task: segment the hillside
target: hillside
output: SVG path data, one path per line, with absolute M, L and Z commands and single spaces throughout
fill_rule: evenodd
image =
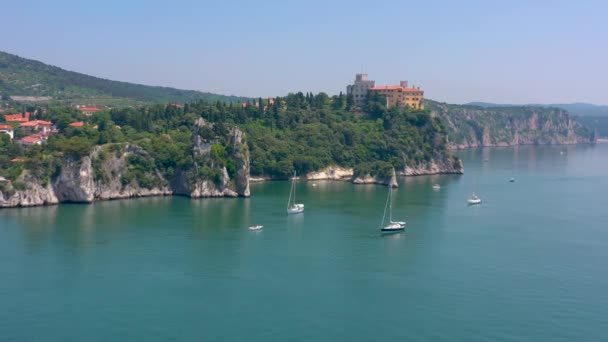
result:
M 106 199 L 176 194 L 194 197 L 249 196 L 249 179 L 287 179 L 296 172 L 301 177 L 312 179 L 338 179 L 361 183 L 396 184 L 395 174 L 412 175 L 464 172 L 462 163 L 448 148 L 445 130 L 441 122 L 426 111 L 397 108 L 386 109 L 381 98 L 359 110 L 352 107 L 352 98 L 300 92 L 267 101 L 261 106 L 202 101 L 186 104 L 182 107 L 158 105 L 111 109 L 87 117 L 74 108 L 47 107 L 35 114 L 37 119 L 55 122 L 59 132 L 48 134 L 46 142 L 38 146 L 24 147 L 6 134 L 0 134 L 0 149 L 6 152 L 0 156 L 0 175 L 9 181 L 0 184 L 0 206 L 25 206 L 64 202 L 89 202 Z M 84 121 L 80 126 L 69 126 L 69 122 Z M 18 129 L 16 141 L 23 134 Z
M 578 116 L 574 118 L 580 122 L 593 129 L 597 132 L 598 138 L 608 138 L 608 116 Z
M 567 111 L 552 107 L 547 108 L 535 106 L 508 106 L 486 107 L 467 105 L 453 105 L 427 100 L 426 107 L 445 124 L 452 147 L 460 148 L 486 146 L 538 145 L 547 144 L 567 144 L 594 143 L 596 138 L 593 131 L 570 117 Z
M 608 117 L 608 106 L 602 105 L 597 105 L 586 103 L 571 103 L 567 104 L 528 104 L 524 106 L 530 106 L 550 108 L 550 107 L 563 109 L 567 111 L 571 114 L 575 116 L 581 116 Z M 465 104 L 466 105 L 475 106 L 487 108 L 498 107 L 515 107 L 518 105 L 506 104 L 501 104 L 482 102 L 473 102 Z
M 165 87 L 150 86 L 104 79 L 66 70 L 37 61 L 24 58 L 0 51 L 0 94 L 2 98 L 31 96 L 38 97 L 50 97 L 55 100 L 67 103 L 92 103 L 108 105 L 121 105 L 137 103 L 174 102 L 184 103 L 203 99 L 209 101 L 240 101 L 245 98 L 233 96 L 227 96 L 191 90 L 183 90 Z

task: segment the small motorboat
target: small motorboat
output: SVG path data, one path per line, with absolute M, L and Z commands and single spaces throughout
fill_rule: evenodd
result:
M 512 183 L 516 181 L 515 180 L 514 178 L 510 178 L 509 181 L 510 182 Z
M 474 192 L 472 196 L 472 197 L 467 200 L 467 203 L 470 205 L 474 205 L 481 204 L 482 202 L 482 201 Z
M 253 225 L 255 226 L 251 226 L 250 225 L 249 230 L 253 230 L 253 231 L 257 230 L 261 230 L 263 227 L 263 225 Z
M 312 186 L 315 187 L 318 185 L 315 183 L 313 183 Z
M 435 184 L 432 186 L 433 190 L 440 190 L 441 188 L 439 184 Z

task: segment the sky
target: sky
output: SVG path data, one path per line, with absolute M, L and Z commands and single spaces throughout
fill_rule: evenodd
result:
M 331 95 L 344 91 L 357 73 L 363 71 L 379 85 L 396 84 L 403 79 L 425 90 L 425 97 L 451 103 L 478 101 L 519 104 L 585 102 L 608 105 L 608 1 L 600 0 L 563 1 L 521 0 L 503 1 L 407 1 L 358 1 L 291 1 L 167 1 L 141 0 L 69 1 L 65 0 L 41 1 L 20 0 L 3 2 L 2 7 L 0 50 L 86 74 L 116 80 L 253 97 L 279 96 L 298 91 L 326 92 Z

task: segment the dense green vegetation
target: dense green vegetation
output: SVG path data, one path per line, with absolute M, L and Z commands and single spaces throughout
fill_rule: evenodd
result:
M 571 115 L 582 117 L 588 116 L 595 117 L 608 117 L 608 106 L 604 105 L 597 105 L 586 103 L 569 103 L 565 104 L 564 103 L 560 104 L 529 104 L 524 106 L 529 107 L 558 108 L 568 111 Z M 521 107 L 521 106 L 506 104 L 500 104 L 481 102 L 473 102 L 466 104 L 468 105 L 482 107 L 486 108 L 507 107 Z
M 599 137 L 604 137 L 604 138 L 608 137 L 608 116 L 580 116 L 575 118 L 587 126 L 597 131 Z
M 236 171 L 235 150 L 240 147 L 230 143 L 231 127 L 238 127 L 245 132 L 251 159 L 251 174 L 281 178 L 290 176 L 295 171 L 302 174 L 331 165 L 354 167 L 357 174 L 389 175 L 392 168 L 421 165 L 435 158 L 449 158 L 444 126 L 425 111 L 415 111 L 404 108 L 385 109 L 383 99 L 372 98 L 364 108 L 358 109 L 351 106 L 352 100 L 342 95 L 331 97 L 325 94 L 297 93 L 275 99 L 273 103 L 260 100 L 250 101 L 246 107 L 230 103 L 201 101 L 190 103 L 181 108 L 173 106 L 153 105 L 137 108 L 126 108 L 100 112 L 91 117 L 85 117 L 76 110 L 63 107 L 39 108 L 38 118 L 55 122 L 60 130 L 59 134 L 52 135 L 46 145 L 23 149 L 3 139 L 4 146 L 10 146 L 0 163 L 0 174 L 15 179 L 23 166 L 42 179 L 51 179 L 65 159 L 76 161 L 90 153 L 94 145 L 103 145 L 100 155 L 104 159 L 114 146 L 124 146 L 125 142 L 142 147 L 144 152 L 129 157 L 129 171 L 122 180 L 127 185 L 133 178 L 152 187 L 153 179 L 149 176 L 157 169 L 167 179 L 174 177 L 179 170 L 189 169 L 196 161 L 198 173 L 193 176 L 217 181 L 221 177 L 217 167 L 226 167 L 232 179 Z M 210 149 L 203 157 L 195 152 L 193 134 L 198 134 Z M 87 126 L 77 128 L 67 126 L 71 121 L 87 121 Z M 25 165 L 8 161 L 19 156 L 27 157 Z M 201 117 L 212 124 L 198 127 L 194 123 Z M 103 179 L 103 173 L 96 173 L 98 179 Z
M 385 109 L 383 100 L 373 97 L 361 112 L 348 104 L 352 102 L 344 95 L 331 97 L 323 93 L 317 95 L 296 93 L 283 98 L 278 98 L 264 110 L 264 106 L 256 107 L 252 105 L 242 108 L 219 103 L 213 104 L 201 102 L 191 105 L 187 109 L 212 121 L 239 126 L 246 131 L 251 157 L 251 174 L 279 177 L 287 177 L 295 171 L 301 174 L 320 169 L 329 165 L 335 165 L 355 167 L 360 170 L 386 170 L 377 163 L 403 168 L 405 164 L 416 165 L 429 161 L 435 156 L 448 154 L 443 125 L 424 111 L 412 111 L 402 108 Z
M 0 51 L 0 97 L 5 100 L 12 96 L 51 96 L 54 100 L 62 102 L 89 103 L 95 103 L 99 105 L 112 105 L 116 106 L 146 103 L 158 103 L 177 102 L 182 103 L 204 99 L 208 101 L 240 101 L 244 98 L 233 96 L 226 96 L 203 92 L 188 90 L 183 90 L 166 87 L 149 86 L 109 80 L 86 75 L 52 66 L 36 61 L 27 59 Z

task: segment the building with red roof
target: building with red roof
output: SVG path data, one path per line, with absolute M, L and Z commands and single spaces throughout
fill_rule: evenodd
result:
M 5 133 L 9 135 L 11 140 L 14 138 L 14 127 L 10 125 L 0 125 L 0 133 Z
M 419 88 L 421 87 L 408 87 L 407 81 L 401 81 L 400 85 L 376 86 L 369 88 L 369 93 L 374 93 L 382 97 L 386 98 L 387 103 L 387 107 L 400 106 L 408 106 L 414 109 L 424 109 L 424 91 Z
M 20 163 L 25 162 L 25 158 L 19 157 L 13 159 L 11 159 L 10 162 L 15 163 Z
M 376 86 L 374 80 L 369 80 L 367 74 L 356 74 L 356 78 L 354 84 L 347 86 L 347 95 L 352 96 L 355 104 L 360 105 L 364 103 L 367 99 L 369 94 L 374 93 L 386 99 L 386 103 L 387 107 L 400 106 L 408 106 L 415 109 L 424 109 L 424 91 L 419 88 L 421 87 L 408 87 L 408 81 L 401 81 L 399 85 Z
M 68 125 L 71 127 L 82 127 L 84 126 L 84 122 L 83 121 L 79 121 L 77 122 L 73 122 Z
M 7 122 L 20 122 L 18 123 L 28 122 L 31 114 L 33 114 L 29 112 L 24 113 L 26 114 L 19 113 L 13 114 L 8 114 L 4 115 L 6 123 Z
M 39 120 L 35 120 L 31 121 L 25 122 L 19 124 L 19 127 L 24 129 L 38 131 L 42 131 L 43 133 L 47 133 L 51 131 L 52 129 L 53 123 L 49 121 Z
M 42 145 L 42 143 L 46 141 L 46 136 L 45 136 L 41 134 L 32 134 L 34 135 L 27 136 L 21 139 L 20 143 L 25 146 Z
M 82 107 L 78 109 L 84 114 L 88 116 L 90 116 L 96 113 L 97 112 L 102 111 L 103 109 L 95 107 Z

